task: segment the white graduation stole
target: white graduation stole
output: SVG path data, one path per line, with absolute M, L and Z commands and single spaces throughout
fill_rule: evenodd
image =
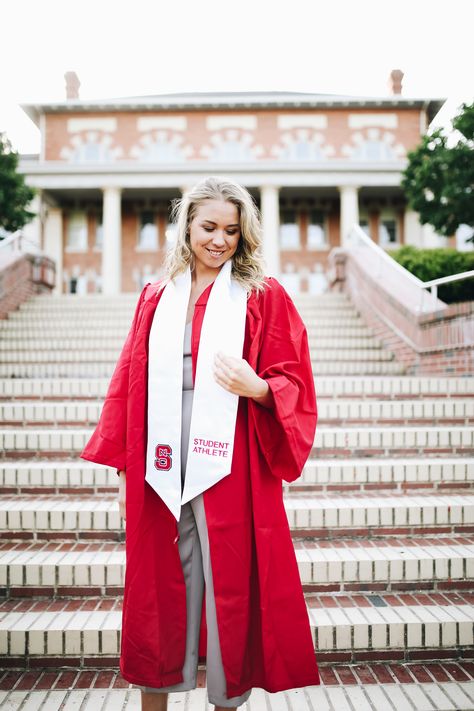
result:
M 229 392 L 215 381 L 213 371 L 215 353 L 220 350 L 227 355 L 242 357 L 247 307 L 247 291 L 231 277 L 232 260 L 228 259 L 222 266 L 210 292 L 202 325 L 196 370 L 186 472 L 183 493 L 181 497 L 181 439 L 183 352 L 185 323 L 191 288 L 191 273 L 189 267 L 165 286 L 155 312 L 149 338 L 148 359 L 148 430 L 145 478 L 161 498 L 178 522 L 182 505 L 230 474 L 238 403 L 239 396 Z

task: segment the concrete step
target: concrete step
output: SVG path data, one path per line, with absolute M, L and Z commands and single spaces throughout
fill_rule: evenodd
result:
M 458 660 L 450 662 L 422 663 L 383 663 L 369 664 L 360 662 L 356 665 L 328 663 L 319 666 L 321 684 L 274 693 L 270 693 L 260 688 L 253 688 L 249 700 L 242 708 L 246 711 L 339 711 L 432 711 L 472 711 L 474 707 L 474 681 L 471 662 Z M 78 669 L 67 669 L 16 671 L 6 672 L 0 680 L 0 704 L 2 708 L 29 711 L 117 711 L 138 711 L 141 705 L 140 690 L 122 679 L 116 668 Z M 176 711 L 205 711 L 212 707 L 208 704 L 205 669 L 203 664 L 198 670 L 197 687 L 191 691 L 169 693 L 169 704 Z
M 102 333 L 93 338 L 88 334 L 84 337 L 79 337 L 75 334 L 70 337 L 51 337 L 47 339 L 35 337 L 7 338 L 0 339 L 0 351 L 3 355 L 1 360 L 8 359 L 10 352 L 19 351 L 55 351 L 67 349 L 94 351 L 100 352 L 107 349 L 115 350 L 118 356 L 123 345 L 126 335 L 125 333 L 118 337 L 115 333 L 108 336 Z M 309 342 L 310 348 L 314 348 L 318 351 L 334 348 L 347 350 L 368 349 L 378 349 L 382 347 L 381 340 L 369 336 L 360 338 L 356 337 L 345 338 L 336 337 L 332 333 L 330 337 L 310 337 Z
M 74 324 L 70 322 L 76 320 L 78 326 L 85 326 L 99 328 L 108 324 L 120 328 L 130 328 L 133 313 L 126 317 L 112 312 L 102 314 L 89 313 L 67 316 L 60 310 L 57 315 L 31 314 L 25 314 L 18 312 L 11 312 L 8 319 L 2 325 L 2 329 L 8 330 L 7 324 L 14 324 L 26 327 L 41 327 L 50 325 L 53 318 L 56 327 L 64 328 L 66 332 L 74 333 Z M 337 318 L 338 327 L 360 325 L 366 324 L 355 312 L 351 311 L 337 316 L 324 309 L 320 314 L 307 316 L 303 319 L 307 327 L 331 326 Z
M 0 378 L 111 378 L 116 360 L 103 363 L 19 363 L 0 364 Z M 326 362 L 319 359 L 313 363 L 313 372 L 318 376 L 329 375 L 341 376 L 345 375 L 402 375 L 405 371 L 405 366 L 395 361 L 367 362 L 361 360 L 360 362 L 344 361 L 334 362 L 330 360 Z
M 76 295 L 72 298 L 67 294 L 57 296 L 51 295 L 43 297 L 38 295 L 21 304 L 18 310 L 26 312 L 47 309 L 74 310 L 104 308 L 115 309 L 113 308 L 134 309 L 139 297 L 139 293 L 132 294 L 122 294 L 114 296 L 107 296 L 98 294 Z M 328 308 L 347 307 L 354 307 L 347 294 L 326 292 L 318 295 L 312 295 L 296 294 L 291 297 L 298 310 L 312 309 L 319 306 L 324 306 Z
M 88 324 L 78 325 L 73 328 L 70 322 L 68 328 L 61 328 L 57 326 L 54 319 L 45 327 L 33 325 L 27 326 L 0 321 L 0 343 L 8 348 L 11 341 L 34 342 L 41 345 L 52 339 L 61 340 L 68 339 L 68 341 L 75 340 L 81 341 L 94 339 L 100 342 L 106 341 L 109 345 L 114 342 L 122 344 L 126 338 L 130 324 L 124 325 L 119 328 L 113 325 L 95 326 Z M 336 324 L 324 326 L 311 327 L 307 329 L 310 345 L 317 347 L 320 340 L 341 339 L 348 341 L 365 338 L 369 342 L 378 341 L 367 327 L 362 325 L 340 327 Z M 8 324 L 2 328 L 1 323 Z
M 7 350 L 2 353 L 2 365 L 29 364 L 56 364 L 60 365 L 70 363 L 85 364 L 90 363 L 94 364 L 109 363 L 114 366 L 120 353 L 117 348 L 105 348 L 100 350 L 76 349 L 55 350 L 51 348 L 39 349 L 30 348 L 18 350 Z M 345 350 L 341 348 L 332 349 L 320 346 L 316 354 L 312 353 L 312 361 L 314 366 L 327 362 L 338 363 L 345 362 L 367 364 L 372 362 L 381 363 L 394 360 L 394 355 L 390 351 L 379 348 L 351 348 Z
M 350 536 L 419 535 L 423 533 L 466 534 L 474 530 L 474 495 L 464 494 L 413 494 L 375 493 L 334 495 L 319 492 L 315 494 L 286 494 L 284 500 L 289 526 L 294 537 L 305 536 L 324 538 Z M 104 494 L 101 498 L 69 495 L 5 496 L 0 500 L 0 530 L 2 538 L 51 539 L 65 536 L 70 539 L 92 538 L 117 540 L 125 532 L 125 524 L 120 517 L 116 496 Z
M 367 597 L 359 595 L 341 600 L 341 605 L 322 606 L 322 597 L 307 598 L 316 649 L 324 661 L 325 652 L 346 653 L 354 661 L 364 658 L 374 660 L 381 657 L 380 652 L 385 651 L 383 658 L 389 659 L 402 652 L 406 660 L 416 652 L 419 659 L 421 650 L 425 650 L 427 657 L 431 654 L 442 658 L 449 647 L 461 655 L 463 647 L 466 651 L 473 641 L 474 608 L 472 601 L 464 602 L 461 594 L 458 605 L 454 602 L 447 603 L 441 596 L 418 595 L 420 604 L 396 604 L 401 598 L 389 596 L 372 596 L 372 604 L 367 604 Z M 456 600 L 456 593 L 451 593 L 451 600 Z M 425 597 L 426 605 L 421 602 Z M 366 655 L 361 655 L 363 649 Z
M 359 539 L 342 541 L 325 541 L 295 540 L 295 552 L 301 581 L 305 592 L 435 590 L 471 589 L 470 578 L 474 577 L 474 537 L 438 537 L 429 539 L 419 538 L 397 540 L 395 544 L 383 540 L 363 541 Z M 123 543 L 85 543 L 59 541 L 14 543 L 0 547 L 0 587 L 5 597 L 60 596 L 114 596 L 122 593 L 125 577 L 125 552 Z
M 435 458 L 422 457 L 418 458 L 382 458 L 372 457 L 368 458 L 332 459 L 310 458 L 305 466 L 301 477 L 292 483 L 284 483 L 284 490 L 298 490 L 304 488 L 313 491 L 361 491 L 379 491 L 385 489 L 402 492 L 419 489 L 443 492 L 459 489 L 471 490 L 474 483 L 474 459 L 466 456 L 460 457 L 447 457 L 439 456 Z M 100 481 L 104 481 L 99 472 Z
M 315 382 L 318 404 L 328 397 L 335 402 L 340 398 L 352 399 L 356 402 L 374 399 L 399 400 L 417 398 L 420 403 L 422 399 L 442 398 L 447 400 L 468 397 L 474 395 L 474 378 L 456 377 L 405 376 L 387 375 L 366 377 L 358 375 L 346 376 L 321 376 L 315 375 Z M 95 378 L 87 379 L 75 377 L 65 378 L 0 378 L 0 399 L 48 399 L 53 398 L 68 399 L 104 399 L 109 382 L 108 378 Z
M 474 606 L 467 596 L 457 593 L 427 595 L 405 596 L 411 603 L 405 604 L 402 595 L 332 595 L 327 597 L 319 595 L 307 595 L 306 599 L 315 649 L 320 662 L 404 659 L 452 658 L 468 652 L 473 640 Z M 0 654 L 23 661 L 23 665 L 37 666 L 40 659 L 42 666 L 51 666 L 55 660 L 64 666 L 72 661 L 75 666 L 89 666 L 95 663 L 116 663 L 120 650 L 121 622 L 121 601 L 88 598 L 63 601 L 37 600 L 28 604 L 18 602 L 18 612 L 9 600 L 0 606 Z
M 45 300 L 39 299 L 33 299 L 23 304 L 12 313 L 28 314 L 33 313 L 52 313 L 56 312 L 73 313 L 79 313 L 83 312 L 94 313 L 114 312 L 133 313 L 138 300 L 138 295 L 128 299 L 106 298 L 91 300 L 68 301 L 62 298 Z M 354 311 L 357 309 L 348 298 L 339 299 L 314 297 L 310 300 L 304 301 L 296 297 L 292 297 L 293 302 L 300 313 L 310 313 L 325 309 L 333 311 Z
M 402 425 L 430 423 L 434 425 L 451 424 L 468 425 L 474 420 L 474 399 L 460 398 L 453 399 L 405 400 L 398 401 L 373 399 L 364 401 L 321 398 L 318 401 L 318 421 L 320 426 L 324 424 L 393 424 Z M 79 424 L 84 425 L 97 423 L 103 406 L 102 400 L 84 402 L 62 401 L 52 400 L 38 402 L 26 401 L 0 402 L 0 420 L 4 425 L 15 424 L 41 424 L 48 425 Z
M 329 457 L 412 456 L 456 455 L 465 456 L 474 454 L 474 427 L 440 427 L 415 425 L 406 427 L 390 426 L 373 426 L 331 427 L 322 425 L 316 429 L 313 453 L 315 457 Z M 27 426 L 19 427 L 12 426 L 0 429 L 0 459 L 33 457 L 48 458 L 56 455 L 61 459 L 75 455 L 82 450 L 93 432 L 93 428 L 61 427 L 51 429 L 47 427 L 35 428 Z
M 409 535 L 417 533 L 429 534 L 437 530 L 441 533 L 470 532 L 474 523 L 474 496 L 467 494 L 403 494 L 375 492 L 371 493 L 348 493 L 338 495 L 321 493 L 315 494 L 291 493 L 285 495 L 284 502 L 290 528 L 293 534 L 326 538 L 350 535 L 374 537 L 388 535 Z
M 85 294 L 42 294 L 33 297 L 26 303 L 52 302 L 56 301 L 60 302 L 73 303 L 85 302 L 89 303 L 96 302 L 109 302 L 114 303 L 118 301 L 128 301 L 126 300 L 136 301 L 139 296 L 139 292 L 136 291 L 132 292 L 125 292 L 115 295 L 105 295 L 97 293 Z M 328 291 L 316 295 L 305 292 L 301 292 L 295 295 L 294 299 L 301 303 L 311 302 L 315 299 L 326 300 L 348 300 L 348 296 L 344 292 Z
M 474 458 L 465 457 L 405 458 L 380 459 L 372 457 L 364 459 L 333 459 L 309 458 L 300 478 L 291 483 L 283 482 L 283 487 L 286 492 L 301 490 L 334 492 L 388 490 L 402 493 L 410 490 L 437 491 L 441 492 L 472 489 L 474 482 Z M 116 491 L 118 482 L 115 470 L 82 460 L 23 460 L 0 461 L 0 486 L 5 494 L 70 493 L 96 494 Z
M 79 319 L 104 320 L 110 318 L 130 321 L 134 314 L 134 306 L 101 306 L 72 308 L 58 305 L 54 307 L 47 307 L 20 309 L 9 313 L 8 320 L 13 322 L 55 318 L 64 319 L 68 317 Z M 350 304 L 315 304 L 310 307 L 297 309 L 303 320 L 318 320 L 326 317 L 330 314 L 337 318 L 346 318 L 359 317 L 359 311 Z

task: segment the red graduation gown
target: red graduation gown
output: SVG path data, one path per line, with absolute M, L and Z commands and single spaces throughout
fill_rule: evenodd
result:
M 259 376 L 267 380 L 275 401 L 269 409 L 244 396 L 239 398 L 231 473 L 203 493 L 214 581 L 214 592 L 222 657 L 229 699 L 255 686 L 273 692 L 320 683 L 309 621 L 283 499 L 282 480 L 290 482 L 298 478 L 312 449 L 317 419 L 316 397 L 306 329 L 289 295 L 277 280 L 267 276 L 268 286 L 262 294 L 252 293 L 247 302 L 247 316 L 243 355 Z M 145 479 L 148 335 L 163 286 L 160 282 L 146 285 L 141 294 L 130 331 L 113 374 L 97 426 L 80 457 L 126 471 L 126 569 L 123 606 L 120 669 L 124 678 L 132 683 L 160 688 L 182 682 L 186 640 L 186 590 L 176 537 L 177 521 Z M 195 374 L 201 328 L 211 283 L 196 302 L 192 328 L 193 378 Z M 204 616 L 200 632 L 205 632 Z

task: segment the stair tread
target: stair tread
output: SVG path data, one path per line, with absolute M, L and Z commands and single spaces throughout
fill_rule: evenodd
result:
M 448 542 L 439 541 L 436 545 L 422 543 L 419 538 L 415 544 L 411 540 L 397 546 L 388 544 L 384 541 L 362 542 L 358 545 L 335 546 L 333 540 L 330 546 L 321 546 L 319 541 L 297 541 L 296 554 L 298 560 L 324 561 L 331 560 L 371 560 L 404 559 L 408 556 L 415 560 L 423 556 L 430 558 L 446 558 L 474 556 L 474 538 L 467 543 L 453 541 L 453 537 L 449 537 Z M 0 545 L 0 565 L 26 565 L 52 564 L 71 565 L 75 564 L 92 565 L 100 565 L 125 562 L 125 548 L 123 543 L 111 543 L 106 546 L 95 544 L 71 544 L 72 550 L 66 549 L 65 544 L 61 543 L 54 547 L 52 543 L 36 543 L 26 547 L 16 546 L 5 548 Z

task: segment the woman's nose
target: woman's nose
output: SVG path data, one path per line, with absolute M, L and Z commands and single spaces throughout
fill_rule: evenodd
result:
M 224 235 L 223 231 L 216 230 L 213 235 L 213 243 L 217 245 L 221 245 L 225 244 Z

